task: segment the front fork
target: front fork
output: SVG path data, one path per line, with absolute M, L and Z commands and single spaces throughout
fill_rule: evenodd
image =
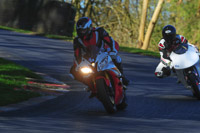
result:
M 192 68 L 196 70 L 194 71 L 193 71 L 195 75 L 199 77 L 200 78 L 199 76 L 200 72 L 200 62 L 199 61 L 193 66 L 196 68 Z
M 112 97 L 114 97 L 115 104 L 120 104 L 122 101 L 124 97 L 124 93 L 123 86 L 122 82 L 119 77 L 120 76 L 118 72 L 117 74 L 117 71 L 113 71 L 115 70 L 114 68 L 111 72 L 111 70 L 105 71 L 104 70 L 103 75 L 97 76 L 96 79 L 103 78 L 106 83 L 107 87 L 109 87 L 108 91 L 107 89 L 109 95 Z M 96 89 L 96 86 L 95 87 Z
M 91 90 L 93 93 L 97 93 L 97 91 L 96 80 L 100 79 L 104 79 L 104 80 L 106 84 L 106 86 L 111 87 L 112 87 L 111 81 L 106 71 L 104 72 L 100 72 L 91 78 L 92 87 Z
M 199 60 L 195 65 L 188 69 L 187 68 L 185 79 L 186 77 L 186 80 L 189 86 L 192 86 L 191 82 L 188 78 L 188 75 L 193 74 L 194 74 L 196 78 L 195 79 L 196 85 L 199 86 L 200 82 L 200 75 L 199 77 L 200 71 L 200 65 Z
M 198 77 L 197 81 L 198 81 L 199 84 L 200 82 L 200 76 L 199 78 L 200 70 L 200 65 L 198 61 L 196 64 L 191 67 L 190 68 L 177 70 L 177 69 L 175 70 L 176 72 L 177 77 L 180 82 L 181 80 L 181 82 L 186 88 L 191 89 L 191 83 L 188 77 L 189 77 L 189 75 L 193 73 L 196 77 Z

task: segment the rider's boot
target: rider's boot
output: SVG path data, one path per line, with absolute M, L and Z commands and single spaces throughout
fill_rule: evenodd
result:
M 181 82 L 178 78 L 176 82 L 178 84 L 180 84 Z

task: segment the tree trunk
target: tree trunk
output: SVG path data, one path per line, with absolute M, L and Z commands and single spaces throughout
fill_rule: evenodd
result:
M 84 3 L 84 7 L 82 17 L 86 17 L 84 16 L 90 17 L 88 15 L 90 10 L 87 9 L 91 6 L 90 4 L 90 0 L 85 0 Z M 86 13 L 87 13 L 87 14 L 86 15 Z
M 151 36 L 156 23 L 159 15 L 161 11 L 163 3 L 164 3 L 164 0 L 159 0 L 159 1 L 155 10 L 152 18 L 149 24 L 145 37 L 144 43 L 142 47 L 143 51 L 144 50 L 148 49 Z
M 182 2 L 182 0 L 179 0 L 178 3 L 179 4 L 183 3 Z
M 200 16 L 200 0 L 199 2 L 198 11 L 197 12 L 197 16 Z
M 143 44 L 144 38 L 144 32 L 146 19 L 147 13 L 148 4 L 149 0 L 144 0 L 143 3 L 142 15 L 141 20 L 140 26 L 139 33 L 138 41 L 137 48 L 141 48 Z

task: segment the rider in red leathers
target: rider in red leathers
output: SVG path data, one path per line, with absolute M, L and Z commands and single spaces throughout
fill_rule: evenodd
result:
M 171 61 L 170 57 L 169 57 L 172 51 L 180 45 L 180 44 L 185 43 L 186 43 L 196 48 L 196 49 L 198 53 L 198 48 L 191 44 L 189 44 L 185 37 L 181 35 L 176 34 L 176 30 L 174 26 L 170 25 L 167 25 L 163 27 L 162 34 L 163 38 L 160 41 L 158 45 L 160 53 L 161 58 L 161 62 L 158 65 L 155 71 L 155 75 L 159 78 L 162 78 L 170 75 L 171 73 L 171 71 L 169 65 Z
M 105 51 L 108 51 L 115 64 L 119 70 L 122 74 L 123 83 L 124 85 L 128 85 L 129 81 L 128 79 L 124 77 L 123 72 L 122 64 L 121 61 L 121 57 L 118 55 L 119 47 L 118 43 L 111 37 L 109 35 L 102 27 L 97 27 L 99 28 L 92 27 L 92 22 L 90 18 L 86 17 L 81 17 L 78 21 L 76 25 L 77 36 L 74 40 L 73 42 L 74 52 L 75 61 L 76 62 L 79 64 L 81 60 L 81 58 L 84 54 L 84 49 L 87 49 L 88 46 L 95 45 L 101 48 L 105 49 Z M 75 62 L 74 64 L 71 69 L 70 72 L 74 77 L 77 80 L 89 86 L 89 84 L 85 82 L 84 81 L 78 74 L 75 69 L 76 68 L 76 64 Z

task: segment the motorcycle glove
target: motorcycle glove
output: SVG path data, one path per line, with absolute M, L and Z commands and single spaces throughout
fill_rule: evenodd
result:
M 171 73 L 171 71 L 169 67 L 164 67 L 162 68 L 163 74 L 163 76 L 169 76 Z
M 117 54 L 117 52 L 113 51 L 109 52 L 109 55 L 112 56 L 116 56 Z
M 113 51 L 109 52 L 109 54 L 112 59 L 116 59 L 116 57 L 117 53 Z

